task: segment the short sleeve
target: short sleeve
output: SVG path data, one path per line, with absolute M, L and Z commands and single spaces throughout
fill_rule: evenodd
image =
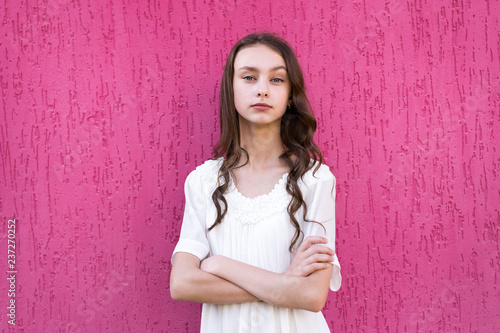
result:
M 188 176 L 185 183 L 185 206 L 183 220 L 181 229 L 180 238 L 173 252 L 172 257 L 178 252 L 186 252 L 195 255 L 202 261 L 209 253 L 209 244 L 207 238 L 207 233 L 205 220 L 206 210 L 206 197 L 199 170 L 193 170 Z
M 322 165 L 314 176 L 309 177 L 309 181 L 305 180 L 308 188 L 308 193 L 306 198 L 307 210 L 306 220 L 315 222 L 304 222 L 304 237 L 311 236 L 321 236 L 327 238 L 328 242 L 326 245 L 335 251 L 335 204 L 336 190 L 335 188 L 336 182 L 335 178 L 326 165 Z M 335 292 L 340 288 L 341 282 L 340 264 L 336 254 L 332 262 L 333 266 L 332 274 L 330 280 L 330 289 Z

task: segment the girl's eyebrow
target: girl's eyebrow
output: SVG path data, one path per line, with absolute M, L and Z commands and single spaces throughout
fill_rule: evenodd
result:
M 256 72 L 258 72 L 258 69 L 256 67 L 248 66 L 242 66 L 238 71 L 246 70 Z M 285 66 L 281 65 L 279 66 L 277 66 L 271 69 L 271 71 L 276 71 L 282 69 L 287 70 Z

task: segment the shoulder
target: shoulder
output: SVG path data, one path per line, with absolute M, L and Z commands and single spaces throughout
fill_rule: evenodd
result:
M 216 176 L 224 159 L 220 158 L 218 159 L 211 159 L 206 161 L 202 164 L 196 167 L 197 168 L 191 172 L 197 173 L 204 176 L 204 175 L 208 175 L 214 177 Z
M 306 185 L 312 185 L 321 182 L 330 182 L 334 184 L 336 180 L 328 165 L 324 164 L 319 164 L 319 162 L 315 162 L 310 170 L 309 170 L 303 175 L 302 180 Z
M 325 197 L 335 197 L 336 178 L 330 170 L 329 166 L 322 164 L 315 163 L 312 168 L 305 173 L 302 178 L 300 186 L 306 202 L 309 202 L 315 198 Z
M 196 169 L 190 172 L 186 180 L 186 186 L 193 187 L 211 188 L 215 188 L 217 181 L 218 172 L 223 161 L 223 158 L 217 159 L 211 159 L 206 161 L 202 164 L 196 167 Z

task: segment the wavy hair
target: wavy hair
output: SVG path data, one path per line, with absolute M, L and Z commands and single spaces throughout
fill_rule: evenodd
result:
M 246 164 L 249 158 L 248 154 L 240 145 L 239 117 L 235 107 L 233 86 L 234 72 L 234 63 L 236 56 L 241 49 L 252 45 L 261 44 L 269 47 L 279 53 L 284 58 L 291 87 L 292 104 L 282 116 L 280 134 L 285 150 L 280 157 L 290 169 L 287 179 L 286 190 L 292 196 L 287 208 L 291 223 L 295 228 L 295 233 L 290 245 L 289 249 L 291 253 L 302 232 L 294 214 L 303 206 L 303 217 L 306 221 L 307 207 L 298 183 L 302 176 L 316 164 L 313 174 L 318 170 L 323 160 L 320 150 L 313 140 L 317 125 L 308 99 L 306 95 L 303 74 L 294 52 L 287 42 L 273 34 L 267 33 L 249 34 L 237 42 L 228 55 L 223 73 L 220 92 L 220 138 L 214 149 L 214 158 L 224 157 L 223 162 L 219 170 L 217 187 L 213 193 L 212 197 L 217 213 L 216 219 L 209 231 L 222 222 L 227 211 L 227 202 L 224 196 L 229 187 L 231 174 L 233 170 Z M 247 160 L 242 165 L 238 166 L 244 155 Z

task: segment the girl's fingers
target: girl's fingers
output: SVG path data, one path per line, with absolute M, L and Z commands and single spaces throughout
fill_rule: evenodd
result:
M 313 265 L 317 263 L 325 263 L 332 262 L 334 257 L 327 254 L 316 254 L 312 256 L 311 256 L 304 260 L 304 266 Z
M 314 244 L 325 244 L 329 241 L 325 238 L 320 236 L 309 236 L 304 239 L 303 244 L 308 244 L 308 247 Z
M 312 247 L 316 244 L 325 244 L 329 241 L 325 238 L 320 236 L 309 236 L 304 239 L 302 243 L 299 247 L 297 251 L 297 253 L 303 252 L 307 250 Z
M 297 251 L 293 260 L 286 274 L 296 276 L 306 276 L 317 270 L 325 269 L 333 259 L 334 253 L 332 249 L 324 245 L 328 242 L 326 238 L 319 236 L 307 236 L 304 240 Z
M 322 270 L 328 268 L 330 264 L 328 263 L 314 263 L 316 264 L 308 265 L 304 270 L 304 276 L 306 276 L 318 270 Z
M 324 245 L 317 244 L 312 246 L 311 246 L 306 250 L 302 254 L 308 257 L 318 253 L 323 254 L 328 254 L 333 256 L 334 254 L 333 250 L 331 248 Z

